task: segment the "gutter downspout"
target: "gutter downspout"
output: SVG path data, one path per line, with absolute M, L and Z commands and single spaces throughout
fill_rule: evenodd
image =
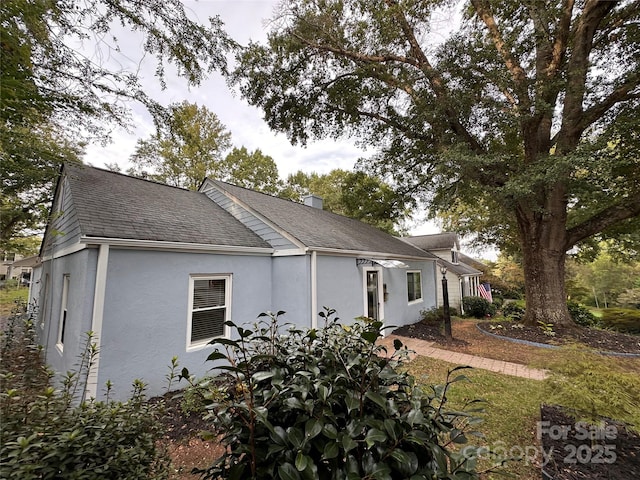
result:
M 317 304 L 317 253 L 314 249 L 311 253 L 311 264 L 310 268 L 311 282 L 311 328 L 316 329 L 318 321 L 317 320 L 318 311 Z
M 107 279 L 107 271 L 109 252 L 109 244 L 101 244 L 99 248 L 96 271 L 95 285 L 91 331 L 93 332 L 93 342 L 97 349 L 97 354 L 94 359 L 93 365 L 91 365 L 85 389 L 85 398 L 97 398 L 97 390 L 100 354 L 102 327 L 104 311 L 106 285 Z

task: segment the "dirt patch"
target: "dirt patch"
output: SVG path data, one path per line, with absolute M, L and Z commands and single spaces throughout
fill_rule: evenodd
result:
M 558 406 L 542 406 L 540 429 L 541 445 L 545 453 L 545 464 L 543 468 L 543 480 L 577 480 L 581 479 L 600 480 L 634 480 L 640 478 L 640 435 L 629 431 L 624 424 L 604 418 L 597 424 L 592 425 L 581 422 L 573 415 Z
M 392 332 L 397 335 L 420 339 L 437 343 L 438 347 L 495 359 L 527 364 L 541 354 L 539 347 L 511 342 L 484 334 L 477 329 L 480 328 L 484 331 L 498 336 L 555 346 L 581 343 L 597 351 L 608 351 L 618 353 L 640 354 L 640 336 L 629 335 L 603 330 L 580 327 L 570 329 L 554 328 L 555 335 L 546 335 L 542 329 L 534 327 L 513 328 L 514 322 L 479 322 L 472 320 L 454 320 L 452 324 L 453 340 L 447 340 L 442 333 L 441 325 L 419 322 L 401 327 Z
M 583 344 L 597 351 L 606 352 L 640 354 L 640 336 L 629 335 L 600 329 L 577 326 L 570 328 L 555 326 L 546 330 L 542 328 L 529 326 L 507 321 L 508 322 L 480 322 L 477 327 L 486 332 L 501 336 L 538 343 L 550 345 L 566 345 L 574 343 Z
M 161 397 L 155 397 L 149 400 L 152 403 L 162 403 L 160 409 L 161 415 L 159 419 L 164 428 L 164 435 L 161 441 L 166 448 L 172 462 L 173 470 L 171 480 L 183 480 L 198 479 L 202 477 L 191 473 L 192 468 L 205 468 L 211 465 L 224 451 L 219 441 L 215 440 L 208 441 L 201 438 L 201 433 L 211 431 L 211 424 L 203 419 L 201 414 L 195 413 L 184 414 L 180 406 L 180 392 L 170 392 Z

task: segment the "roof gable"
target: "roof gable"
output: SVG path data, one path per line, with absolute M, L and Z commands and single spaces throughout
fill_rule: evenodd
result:
M 83 236 L 231 246 L 270 248 L 270 245 L 201 193 L 174 187 L 88 166 L 67 164 L 62 174 L 68 183 L 68 190 L 71 197 L 80 232 Z

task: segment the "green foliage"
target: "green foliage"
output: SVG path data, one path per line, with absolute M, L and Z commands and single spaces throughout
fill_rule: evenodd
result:
M 158 408 L 145 401 L 144 385 L 138 381 L 134 383 L 131 398 L 125 402 L 85 400 L 83 393 L 90 365 L 97 353 L 90 334 L 77 371 L 67 373 L 60 391 L 49 385 L 52 374 L 42 365 L 41 350 L 35 343 L 35 329 L 30 319 L 23 313 L 11 318 L 2 336 L 0 382 L 0 409 L 2 425 L 0 436 L 0 478 L 14 477 L 26 480 L 114 478 L 136 480 L 141 478 L 156 479 L 168 478 L 168 458 L 156 443 L 161 435 L 157 420 Z
M 602 315 L 599 322 L 603 327 L 625 333 L 636 334 L 640 334 L 640 309 L 617 309 L 606 309 L 602 311 Z
M 505 304 L 502 308 L 502 314 L 508 319 L 516 322 L 520 322 L 524 318 L 525 312 L 524 302 L 510 302 Z
M 81 2 L 58 0 L 3 0 L 0 4 L 0 37 L 2 41 L 2 67 L 0 71 L 0 189 L 0 249 L 10 248 L 12 239 L 41 228 L 46 220 L 54 184 L 63 161 L 79 161 L 86 142 L 98 138 L 105 141 L 113 124 L 127 125 L 130 120 L 127 102 L 135 101 L 143 103 L 155 118 L 161 118 L 165 110 L 147 95 L 136 72 L 121 68 L 122 64 L 136 64 L 145 57 L 156 59 L 156 77 L 164 88 L 164 66 L 168 61 L 192 85 L 198 85 L 210 71 L 226 68 L 225 52 L 235 44 L 224 33 L 219 18 L 212 18 L 206 26 L 192 20 L 180 0 L 88 0 Z M 129 35 L 140 34 L 135 44 L 143 46 L 139 57 L 118 42 L 116 31 L 123 27 Z
M 217 348 L 208 359 L 225 362 L 217 366 L 227 387 L 225 399 L 211 404 L 211 417 L 217 433 L 221 433 L 226 454 L 204 473 L 206 478 L 338 479 L 355 478 L 381 479 L 400 478 L 475 478 L 473 455 L 466 457 L 452 450 L 450 446 L 467 443 L 464 427 L 476 422 L 468 413 L 448 411 L 446 403 L 447 392 L 453 382 L 463 380 L 464 376 L 448 377 L 445 385 L 423 390 L 409 374 L 400 372 L 398 359 L 404 351 L 400 342 L 396 341 L 394 354 L 387 358 L 375 342 L 381 335 L 379 322 L 357 322 L 349 326 L 339 324 L 330 311 L 321 314 L 327 321 L 323 328 L 304 332 L 291 328 L 284 334 L 278 334 L 278 314 L 268 314 L 270 319 L 248 330 L 228 322 L 237 332 L 238 340 L 217 339 L 211 343 Z
M 589 327 L 596 326 L 598 323 L 598 318 L 594 316 L 588 308 L 575 302 L 568 301 L 567 304 L 568 309 L 571 316 L 575 323 L 582 326 Z
M 575 409 L 579 414 L 589 420 L 597 421 L 599 416 L 603 416 L 626 422 L 635 430 L 640 430 L 640 383 L 636 372 L 627 372 L 617 365 L 615 360 L 599 355 L 585 353 L 574 348 L 572 361 L 560 360 L 547 365 L 553 373 L 544 381 L 543 396 L 548 404 L 558 404 L 571 409 Z
M 224 171 L 224 153 L 231 145 L 231 135 L 213 112 L 204 106 L 199 106 L 186 101 L 168 106 L 168 114 L 163 123 L 157 123 L 157 133 L 147 140 L 138 140 L 136 148 L 130 159 L 134 166 L 126 172 L 131 175 L 145 177 L 174 186 L 196 190 L 206 177 L 221 178 Z
M 483 318 L 495 315 L 497 307 L 487 300 L 481 297 L 471 296 L 467 296 L 462 299 L 465 315 L 476 318 Z
M 278 196 L 300 202 L 305 195 L 313 194 L 323 198 L 323 209 L 365 222 L 391 234 L 396 234 L 402 230 L 402 222 L 410 217 L 410 208 L 415 202 L 408 196 L 399 194 L 392 189 L 390 185 L 375 177 L 360 171 L 351 172 L 339 169 L 335 169 L 324 175 L 313 172 L 309 174 L 301 171 L 289 175 Z
M 435 307 L 428 310 L 420 310 L 420 321 L 430 325 L 434 325 L 439 324 L 444 321 L 444 308 L 443 306 L 435 308 Z M 449 311 L 451 317 L 457 316 L 459 315 L 458 310 L 454 308 L 450 308 Z
M 226 156 L 223 166 L 223 173 L 218 179 L 226 181 L 242 187 L 274 195 L 278 192 L 279 186 L 278 172 L 276 164 L 272 157 L 264 154 L 258 149 L 253 152 L 248 152 L 246 147 L 239 148 L 235 148 Z

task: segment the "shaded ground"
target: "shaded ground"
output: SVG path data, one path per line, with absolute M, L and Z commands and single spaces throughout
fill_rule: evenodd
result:
M 549 456 L 543 468 L 543 479 L 566 480 L 579 480 L 583 479 L 598 480 L 634 480 L 640 478 L 640 436 L 633 432 L 628 431 L 624 425 L 609 419 L 603 419 L 602 424 L 595 426 L 580 424 L 567 412 L 556 406 L 542 406 L 541 417 L 544 426 L 540 429 L 542 447 Z
M 527 364 L 537 360 L 542 356 L 551 356 L 555 351 L 513 342 L 500 338 L 508 336 L 522 340 L 553 345 L 559 345 L 579 342 L 598 351 L 611 351 L 619 353 L 640 353 L 640 337 L 601 330 L 580 328 L 567 331 L 556 329 L 556 336 L 546 335 L 541 329 L 529 328 L 511 328 L 512 323 L 480 322 L 465 320 L 456 320 L 452 323 L 454 340 L 448 340 L 442 335 L 440 325 L 426 324 L 421 322 L 396 329 L 393 334 L 432 341 L 440 348 L 477 355 L 489 358 Z M 634 480 L 640 478 L 640 435 L 628 430 L 623 424 L 609 420 L 605 425 L 615 428 L 615 434 L 611 438 L 583 439 L 584 433 L 576 433 L 576 421 L 569 415 L 556 407 L 542 406 L 540 420 L 549 422 L 549 428 L 573 428 L 564 435 L 554 434 L 560 430 L 553 430 L 554 435 L 541 435 L 541 447 L 548 453 L 551 448 L 553 453 L 543 470 L 549 475 L 542 478 L 546 480 L 604 480 Z M 637 359 L 621 359 L 620 362 L 633 362 L 632 368 L 637 368 Z M 478 327 L 495 334 L 498 338 L 483 334 Z M 586 427 L 587 432 L 594 430 Z
M 218 440 L 206 441 L 201 438 L 201 433 L 210 430 L 210 425 L 198 413 L 184 414 L 180 407 L 180 396 L 174 391 L 163 396 L 150 399 L 150 402 L 164 401 L 163 414 L 160 420 L 165 428 L 165 435 L 163 439 L 167 447 L 174 469 L 171 480 L 181 480 L 196 479 L 201 477 L 190 473 L 193 468 L 205 468 L 209 466 L 224 452 Z
M 578 327 L 569 329 L 557 327 L 552 328 L 554 335 L 546 334 L 541 328 L 525 326 L 514 328 L 514 322 L 481 322 L 477 324 L 472 321 L 453 321 L 453 340 L 448 340 L 441 334 L 440 324 L 429 324 L 422 322 L 397 328 L 393 333 L 397 335 L 412 337 L 435 342 L 443 348 L 479 355 L 502 360 L 508 360 L 521 363 L 528 363 L 526 358 L 518 358 L 518 350 L 523 348 L 525 353 L 530 349 L 535 347 L 512 343 L 481 335 L 477 328 L 495 335 L 551 345 L 565 345 L 575 343 L 580 343 L 598 351 L 608 351 L 618 353 L 629 353 L 640 354 L 640 336 L 629 335 L 603 330 Z M 509 358 L 496 357 L 496 352 L 491 352 L 496 347 L 498 356 L 502 352 L 508 354 Z

